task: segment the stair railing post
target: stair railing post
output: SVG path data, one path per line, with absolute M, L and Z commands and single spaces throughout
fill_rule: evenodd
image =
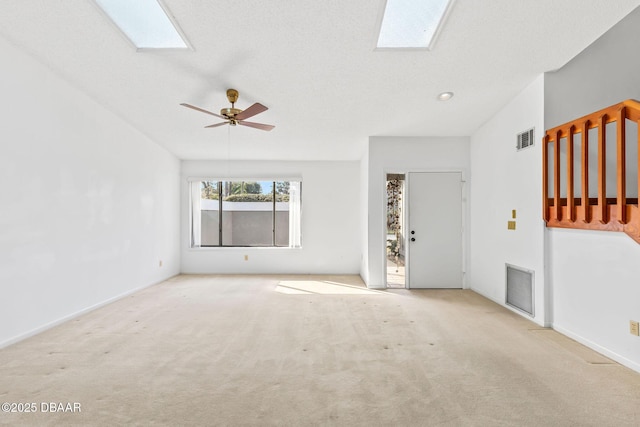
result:
M 603 114 L 599 119 L 598 124 L 598 200 L 599 220 L 602 224 L 606 224 L 608 221 L 606 191 L 606 125 L 607 115 Z
M 622 106 L 618 111 L 617 118 L 617 219 L 622 224 L 627 224 L 626 211 L 626 130 L 625 122 L 626 120 L 626 107 Z
M 575 222 L 574 201 L 574 153 L 573 142 L 575 129 L 575 125 L 571 125 L 568 130 L 567 135 L 567 206 L 567 219 L 571 222 Z
M 589 196 L 589 131 L 590 121 L 586 120 L 583 124 L 582 129 L 581 159 L 581 167 L 582 183 L 581 181 L 582 193 L 583 222 L 588 223 L 591 221 L 591 214 Z
M 544 222 L 548 222 L 550 218 L 549 214 L 548 181 L 549 170 L 548 169 L 548 153 L 549 135 L 546 133 L 542 140 L 542 170 L 543 168 L 542 178 L 543 218 Z
M 553 184 L 554 192 L 555 218 L 558 222 L 562 220 L 562 208 L 560 194 L 560 146 L 561 132 L 559 129 L 556 133 L 554 143 L 554 180 Z

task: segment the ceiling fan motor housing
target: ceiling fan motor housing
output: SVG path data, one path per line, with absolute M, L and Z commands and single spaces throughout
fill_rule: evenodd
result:
M 242 112 L 243 110 L 235 108 L 224 108 L 220 110 L 220 114 L 230 119 L 232 119 L 238 114 Z

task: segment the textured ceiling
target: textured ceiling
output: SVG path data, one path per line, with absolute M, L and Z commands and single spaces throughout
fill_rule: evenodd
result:
M 163 0 L 195 51 L 163 53 L 138 53 L 89 0 L 2 0 L 0 7 L 0 34 L 47 65 L 62 77 L 182 159 L 234 158 L 299 160 L 360 159 L 369 136 L 421 136 L 470 135 L 540 73 L 561 67 L 636 7 L 640 0 L 456 0 L 432 51 L 374 51 L 384 0 L 236 0 L 231 3 L 207 0 Z M 277 125 L 272 132 L 239 127 L 202 128 L 219 120 L 178 105 L 184 101 L 213 111 L 229 106 L 224 92 L 231 86 L 241 91 L 236 107 L 243 109 L 258 101 L 270 109 L 249 120 Z M 438 92 L 455 91 L 454 99 L 444 103 L 436 100 Z

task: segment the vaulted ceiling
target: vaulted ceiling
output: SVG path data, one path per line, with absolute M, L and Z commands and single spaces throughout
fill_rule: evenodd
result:
M 379 23 L 385 0 L 235 0 L 231 2 L 204 0 L 162 0 L 194 49 L 181 52 L 137 52 L 90 0 L 2 0 L 0 7 L 0 35 L 41 61 L 50 69 L 182 159 L 207 159 L 218 158 L 295 160 L 360 159 L 369 136 L 455 136 L 470 135 L 539 74 L 561 67 L 639 5 L 640 0 L 455 0 L 433 50 L 375 51 Z M 219 120 L 178 105 L 184 101 L 216 112 L 229 105 L 224 92 L 231 87 L 241 91 L 236 107 L 243 109 L 258 101 L 270 109 L 250 120 L 277 126 L 271 133 L 239 126 L 203 129 Z M 446 103 L 435 98 L 442 91 L 453 91 L 456 95 Z

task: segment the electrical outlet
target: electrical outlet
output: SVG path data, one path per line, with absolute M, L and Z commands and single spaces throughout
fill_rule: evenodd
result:
M 244 260 L 247 261 L 248 261 L 249 258 L 248 255 L 245 254 L 244 256 Z
M 640 333 L 639 322 L 631 320 L 630 323 L 630 333 L 633 335 L 640 336 Z

